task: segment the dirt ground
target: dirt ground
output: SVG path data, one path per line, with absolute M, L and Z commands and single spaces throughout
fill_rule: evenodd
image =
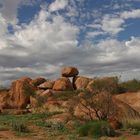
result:
M 13 132 L 7 131 L 0 131 L 0 140 L 55 140 L 53 139 L 58 140 L 70 140 L 64 136 L 50 137 L 44 136 L 43 132 L 41 135 L 41 131 L 40 133 L 39 131 L 37 135 L 27 136 L 16 136 Z M 136 135 L 138 136 L 133 135 L 133 136 L 128 135 L 125 135 L 121 136 L 112 138 L 102 137 L 101 140 L 140 140 L 140 136 Z M 80 140 L 92 140 L 94 139 L 88 138 L 79 138 L 79 139 Z M 71 139 L 72 140 L 78 140 L 78 139 Z

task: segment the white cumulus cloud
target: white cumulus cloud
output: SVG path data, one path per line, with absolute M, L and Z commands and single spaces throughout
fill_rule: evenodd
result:
M 2 13 L 0 16 L 0 26 L 3 28 L 0 32 L 0 79 L 5 83 L 18 78 L 22 76 L 31 76 L 29 77 L 43 76 L 47 78 L 56 78 L 60 75 L 60 71 L 61 67 L 69 65 L 73 65 L 77 67 L 80 71 L 80 75 L 88 75 L 92 77 L 102 75 L 122 75 L 125 80 L 131 77 L 140 77 L 140 54 L 139 56 L 140 48 L 140 37 L 133 37 L 124 41 L 118 41 L 117 39 L 107 38 L 100 40 L 97 44 L 87 39 L 82 40 L 82 44 L 78 45 L 80 43 L 78 39 L 80 31 L 80 27 L 66 20 L 65 21 L 65 17 L 59 14 L 54 14 L 42 8 L 39 13 L 34 17 L 30 23 L 22 25 L 16 25 L 16 29 L 12 35 L 7 32 L 8 19 Z M 100 35 L 108 33 L 112 35 L 116 34 L 124 29 L 122 26 L 125 22 L 126 16 L 125 14 L 125 18 L 120 15 L 117 16 L 105 15 L 98 23 L 87 25 L 89 27 L 96 30 L 90 30 L 86 35 L 91 38 Z M 127 18 L 133 17 L 129 15 Z M 61 8 L 59 7 L 57 10 Z
M 56 11 L 63 9 L 67 6 L 68 2 L 68 0 L 55 0 L 54 2 L 50 4 L 49 9 L 49 11 L 53 12 Z

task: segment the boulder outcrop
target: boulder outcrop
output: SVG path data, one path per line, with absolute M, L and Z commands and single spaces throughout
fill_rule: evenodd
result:
M 91 79 L 86 77 L 80 76 L 75 77 L 73 79 L 73 83 L 74 89 L 86 89 L 86 88 L 88 84 L 91 80 Z
M 119 120 L 133 119 L 137 119 L 140 118 L 140 116 L 139 112 L 134 109 L 126 103 L 114 97 L 113 100 L 114 104 L 116 105 L 116 109 L 117 113 L 116 116 L 118 119 Z
M 70 119 L 71 121 L 72 117 L 70 113 L 60 113 L 62 114 L 57 114 L 47 119 L 47 122 L 51 122 L 55 124 L 58 123 L 67 123 Z
M 120 100 L 124 102 L 125 103 L 126 103 L 134 109 L 139 112 L 140 112 L 140 92 L 136 92 L 132 93 L 127 93 L 116 95 L 115 97 Z
M 9 90 L 10 94 L 11 106 L 14 108 L 22 109 L 20 108 L 26 108 L 27 104 L 31 103 L 30 102 L 30 96 L 34 94 L 35 92 L 35 91 L 34 87 L 30 84 L 31 80 L 31 79 L 27 77 L 25 78 L 26 77 L 22 78 L 13 82 L 12 83 L 10 91 Z

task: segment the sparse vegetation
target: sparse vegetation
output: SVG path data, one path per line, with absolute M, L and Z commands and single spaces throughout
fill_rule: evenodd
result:
M 136 92 L 140 90 L 140 80 L 132 79 L 134 80 L 130 80 L 125 82 L 121 82 L 119 85 L 119 91 L 120 93 L 127 92 Z
M 63 123 L 55 123 L 49 122 L 39 121 L 35 123 L 37 124 L 35 125 L 42 127 L 50 128 L 52 131 L 55 130 L 62 132 L 66 132 L 67 130 Z
M 19 133 L 28 133 L 29 131 L 29 130 L 25 124 L 24 122 L 18 121 L 13 121 L 11 126 L 13 131 L 15 131 Z
M 106 121 L 92 121 L 90 122 L 89 122 L 78 128 L 78 134 L 81 136 L 88 136 L 97 138 L 103 136 L 114 136 L 115 134 L 115 132 L 111 129 Z
M 17 106 L 18 110 L 14 109 L 9 109 L 1 108 L 0 123 L 0 131 L 12 131 L 12 134 L 20 136 L 29 136 L 33 135 L 40 136 L 39 132 L 43 135 L 40 139 L 48 138 L 46 139 L 55 139 L 61 137 L 67 140 L 75 140 L 100 139 L 103 135 L 103 138 L 107 139 L 116 135 L 116 132 L 125 133 L 130 132 L 130 135 L 135 135 L 140 134 L 140 120 L 128 120 L 126 119 L 123 123 L 123 127 L 120 132 L 119 128 L 120 121 L 118 115 L 120 113 L 127 113 L 127 107 L 131 111 L 135 118 L 135 111 L 130 107 L 126 105 L 119 102 L 120 106 L 117 103 L 117 95 L 116 94 L 124 92 L 137 92 L 140 88 L 140 81 L 133 79 L 135 80 L 124 82 L 120 82 L 118 77 L 103 77 L 105 78 L 89 79 L 89 83 L 84 86 L 83 81 L 77 82 L 77 86 L 74 91 L 72 86 L 71 90 L 65 81 L 58 83 L 58 89 L 54 89 L 52 88 L 46 91 L 37 87 L 38 84 L 34 87 L 28 83 L 22 83 L 23 81 L 17 80 L 16 85 L 12 85 L 13 87 L 9 91 L 3 92 L 2 90 L 1 98 L 3 106 L 5 100 L 7 100 L 3 94 L 8 93 L 8 102 L 10 106 L 16 108 L 15 104 L 19 102 L 19 105 Z M 78 84 L 81 85 L 85 89 L 78 89 Z M 20 106 L 20 102 L 24 102 L 26 106 Z M 69 81 L 68 77 L 64 78 Z M 27 102 L 24 98 L 28 98 Z M 73 84 L 69 82 L 70 86 Z M 121 118 L 127 117 L 127 115 Z M 74 77 L 78 75 L 76 74 Z M 74 87 L 74 80 L 73 85 Z M 57 111 L 59 112 L 52 112 Z
M 81 91 L 61 91 L 61 94 L 55 94 L 54 97 L 58 99 L 65 100 L 67 100 L 74 97 L 74 96 L 79 95 L 77 94 Z
M 6 126 L 2 125 L 0 125 L 0 131 L 7 131 L 8 129 Z
M 90 117 L 90 120 L 93 120 L 94 119 L 93 114 L 95 114 L 98 119 L 101 120 L 108 120 L 106 119 L 110 116 L 108 115 L 115 115 L 116 113 L 115 105 L 114 104 L 112 100 L 112 95 L 109 93 L 104 93 L 106 92 L 98 94 L 93 94 L 89 93 L 88 95 L 86 92 L 82 98 L 81 100 L 80 98 L 80 103 L 82 107 L 86 108 L 87 111 L 86 111 L 83 109 L 82 111 Z
M 35 96 L 36 94 L 36 92 L 32 89 L 34 88 L 31 88 L 28 84 L 26 85 L 25 83 L 24 87 L 25 91 L 25 95 L 28 96 Z
M 113 94 L 117 93 L 118 91 L 118 86 L 119 78 L 117 77 L 104 77 L 106 78 L 97 79 L 94 81 L 92 85 L 94 89 L 94 94 L 98 94 L 103 92 L 107 92 Z
M 0 92 L 3 91 L 7 91 L 10 90 L 6 87 L 2 85 L 0 85 Z
M 31 114 L 17 115 L 19 116 L 13 115 L 0 115 L 0 122 L 1 126 L 10 127 L 13 125 L 10 125 L 16 122 L 21 122 L 25 124 L 28 123 L 32 123 L 37 122 L 35 121 L 42 119 L 40 120 L 45 119 L 50 116 L 57 114 L 57 112 L 52 112 L 54 113 L 43 113 L 35 114 Z
M 128 119 L 123 121 L 123 125 L 124 129 L 128 129 L 132 134 L 140 134 L 140 119 Z

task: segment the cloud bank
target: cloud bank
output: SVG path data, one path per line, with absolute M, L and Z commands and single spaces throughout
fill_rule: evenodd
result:
M 134 9 L 130 11 L 124 11 L 115 15 L 111 15 L 107 14 L 103 15 L 101 19 L 91 24 L 85 26 L 96 29 L 95 31 L 91 31 L 87 32 L 84 40 L 79 40 L 79 35 L 84 28 L 84 27 L 74 24 L 70 21 L 66 20 L 66 17 L 62 15 L 57 13 L 60 10 L 67 8 L 70 13 L 66 14 L 72 17 L 71 18 L 76 16 L 77 13 L 70 14 L 72 13 L 70 12 L 75 11 L 72 6 L 70 11 L 69 2 L 65 0 L 57 0 L 52 3 L 48 6 L 48 10 L 42 8 L 34 17 L 30 23 L 26 24 L 18 24 L 17 13 L 17 8 L 20 3 L 21 2 L 14 0 L 15 6 L 8 11 L 5 8 L 0 14 L 0 26 L 2 30 L 0 30 L 0 80 L 2 84 L 8 84 L 11 80 L 16 79 L 22 76 L 28 76 L 33 77 L 40 76 L 44 76 L 47 78 L 57 78 L 59 75 L 61 67 L 69 65 L 75 66 L 79 68 L 81 75 L 85 75 L 93 77 L 95 76 L 110 75 L 122 75 L 122 79 L 136 78 L 140 77 L 140 37 L 132 37 L 124 41 L 120 41 L 113 37 L 125 29 L 124 25 L 127 19 L 134 18 L 140 18 L 139 9 L 136 10 Z M 102 39 L 98 42 L 93 42 L 92 39 L 93 38 L 100 35 L 105 35 L 109 33 L 109 37 Z M 9 33 L 8 29 L 8 25 L 12 20 L 13 24 L 14 33 Z M 3 4 L 7 6 L 9 1 L 5 1 Z M 13 11 L 14 12 L 8 15 L 9 11 Z M 51 12 L 56 12 L 55 14 Z

